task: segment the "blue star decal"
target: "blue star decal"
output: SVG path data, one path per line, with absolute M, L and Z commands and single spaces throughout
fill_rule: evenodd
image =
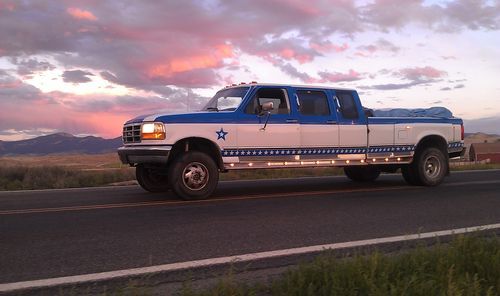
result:
M 222 139 L 225 141 L 227 139 L 225 138 L 228 133 L 229 132 L 225 132 L 221 126 L 221 129 L 218 131 L 216 131 L 217 136 L 217 140 Z

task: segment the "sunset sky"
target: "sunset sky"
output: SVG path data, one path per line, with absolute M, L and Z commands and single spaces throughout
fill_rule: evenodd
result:
M 218 89 L 228 84 L 248 81 L 324 85 L 355 88 L 359 91 L 364 105 L 373 108 L 445 106 L 466 121 L 466 132 L 481 131 L 500 134 L 500 0 L 419 1 L 411 0 L 348 1 L 342 0 L 269 0 L 237 1 L 233 0 L 123 1 L 108 0 L 68 1 L 23 0 L 17 1 L 0 0 L 0 140 L 17 140 L 57 132 L 66 132 L 78 135 L 94 135 L 110 138 L 120 136 L 122 122 L 136 115 L 162 111 L 173 112 L 196 110 Z

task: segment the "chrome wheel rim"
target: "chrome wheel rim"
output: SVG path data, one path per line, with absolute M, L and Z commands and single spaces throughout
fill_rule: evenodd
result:
M 430 156 L 428 157 L 427 157 L 424 163 L 424 172 L 427 177 L 431 179 L 438 177 L 441 171 L 441 163 L 439 159 L 435 156 Z
M 207 168 L 204 164 L 197 162 L 192 162 L 187 165 L 183 171 L 182 179 L 185 186 L 191 190 L 197 191 L 203 189 L 207 185 L 209 178 L 209 173 Z

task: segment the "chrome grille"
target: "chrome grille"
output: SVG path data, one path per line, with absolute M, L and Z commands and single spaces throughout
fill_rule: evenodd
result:
M 124 144 L 133 143 L 140 143 L 141 141 L 141 124 L 133 124 L 129 125 L 125 125 L 123 128 L 123 134 L 122 138 Z

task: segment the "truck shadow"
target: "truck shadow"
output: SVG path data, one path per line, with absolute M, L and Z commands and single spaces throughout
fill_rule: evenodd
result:
M 409 186 L 400 175 L 382 175 L 379 179 L 373 182 L 360 183 L 351 181 L 345 177 L 341 176 L 327 177 L 313 177 L 281 179 L 252 180 L 232 181 L 224 181 L 220 182 L 214 194 L 208 199 L 229 199 L 247 196 L 274 194 L 306 193 L 311 192 L 311 193 L 325 191 L 356 191 L 366 189 L 370 189 L 379 190 L 385 188 L 389 189 L 394 187 Z M 180 199 L 171 191 L 164 193 L 154 193 L 154 194 L 143 192 L 148 196 L 147 200 L 155 201 L 168 200 L 177 201 Z

